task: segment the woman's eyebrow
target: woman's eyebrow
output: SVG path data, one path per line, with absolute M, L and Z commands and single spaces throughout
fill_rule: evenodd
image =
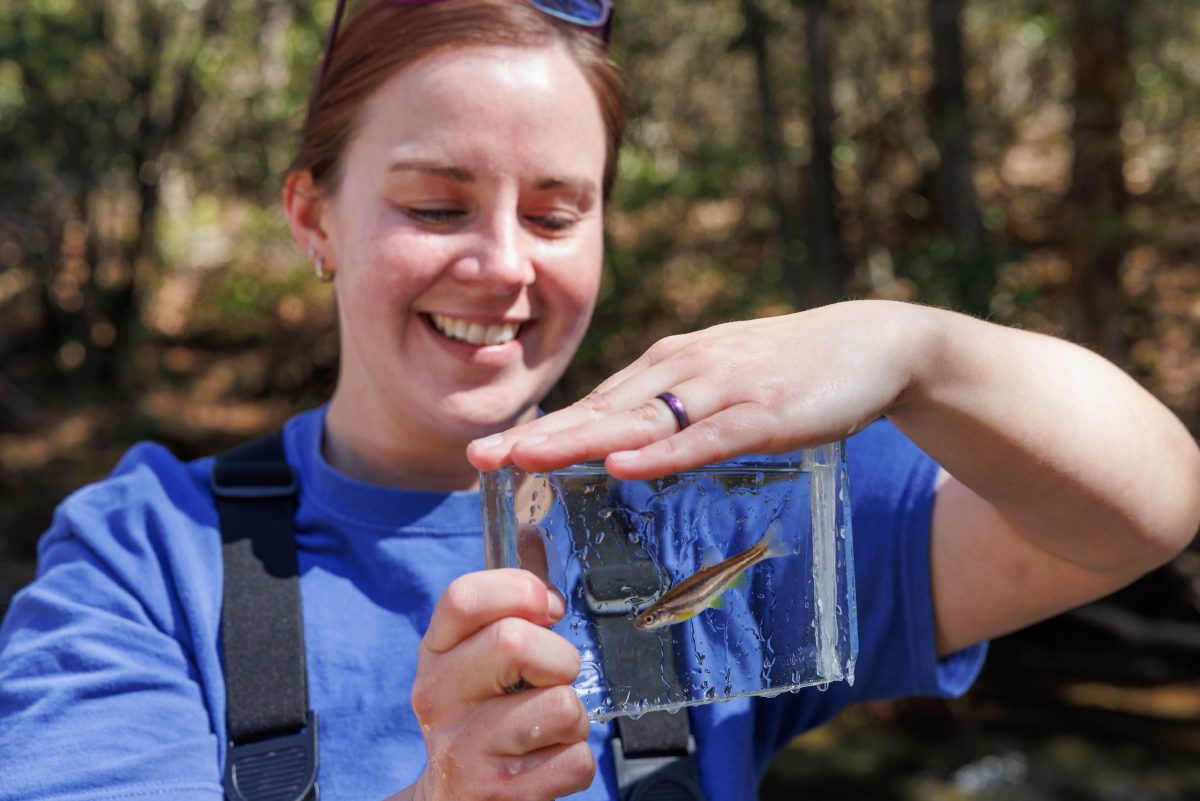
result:
M 475 183 L 475 177 L 469 170 L 446 163 L 417 159 L 402 159 L 392 162 L 388 169 L 389 173 L 410 171 L 428 174 L 462 183 Z M 597 184 L 589 178 L 577 177 L 550 176 L 541 179 L 534 186 L 540 191 L 566 188 L 581 196 L 594 196 L 597 191 Z
M 394 162 L 389 166 L 388 171 L 393 172 L 411 171 L 420 172 L 463 183 L 472 183 L 476 179 L 469 171 L 462 168 L 447 164 L 421 160 L 399 160 Z
M 571 189 L 580 195 L 594 195 L 596 191 L 596 183 L 586 178 L 574 178 L 553 176 L 542 179 L 535 185 L 538 190 L 549 190 L 563 188 Z

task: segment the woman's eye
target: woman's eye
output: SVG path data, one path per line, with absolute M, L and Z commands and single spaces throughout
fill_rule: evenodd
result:
M 464 213 L 462 210 L 456 208 L 442 207 L 434 208 L 409 208 L 405 210 L 409 215 L 419 220 L 427 222 L 451 222 L 460 219 Z
M 528 218 L 531 223 L 544 230 L 556 233 L 565 231 L 571 228 L 576 222 L 575 218 L 564 214 L 547 214 L 545 215 L 530 215 Z

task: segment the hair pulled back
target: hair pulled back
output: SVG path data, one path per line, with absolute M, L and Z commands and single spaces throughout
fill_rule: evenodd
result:
M 607 197 L 615 178 L 617 155 L 624 132 L 624 84 L 596 36 L 554 19 L 523 0 L 445 0 L 431 4 L 403 5 L 381 0 L 369 0 L 348 18 L 339 32 L 329 67 L 310 101 L 297 152 L 288 172 L 308 170 L 322 193 L 337 191 L 344 152 L 361 121 L 361 111 L 370 96 L 398 71 L 431 54 L 454 49 L 491 46 L 544 47 L 560 41 L 576 61 L 595 94 L 606 130 L 607 148 L 602 190 Z

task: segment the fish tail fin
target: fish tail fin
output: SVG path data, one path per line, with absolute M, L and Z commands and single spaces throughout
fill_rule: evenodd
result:
M 702 558 L 699 569 L 703 569 L 720 563 L 724 558 L 720 551 L 714 546 L 709 546 L 706 550 Z
M 764 551 L 764 559 L 788 555 L 793 553 L 792 547 L 783 540 L 783 533 L 781 521 L 777 518 L 770 525 L 759 542 Z

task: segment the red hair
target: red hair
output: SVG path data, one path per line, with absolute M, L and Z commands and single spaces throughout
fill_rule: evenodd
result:
M 413 5 L 392 4 L 385 0 L 369 0 L 347 19 L 339 32 L 328 70 L 310 101 L 297 154 L 288 172 L 308 170 L 322 193 L 337 190 L 343 154 L 360 120 L 360 111 L 370 96 L 398 71 L 424 57 L 445 50 L 478 46 L 544 47 L 556 42 L 563 43 L 582 71 L 595 94 L 606 130 L 607 148 L 602 190 L 607 197 L 615 178 L 617 155 L 624 132 L 624 84 L 596 36 L 556 20 L 527 3 L 513 0 L 444 0 L 436 3 Z

